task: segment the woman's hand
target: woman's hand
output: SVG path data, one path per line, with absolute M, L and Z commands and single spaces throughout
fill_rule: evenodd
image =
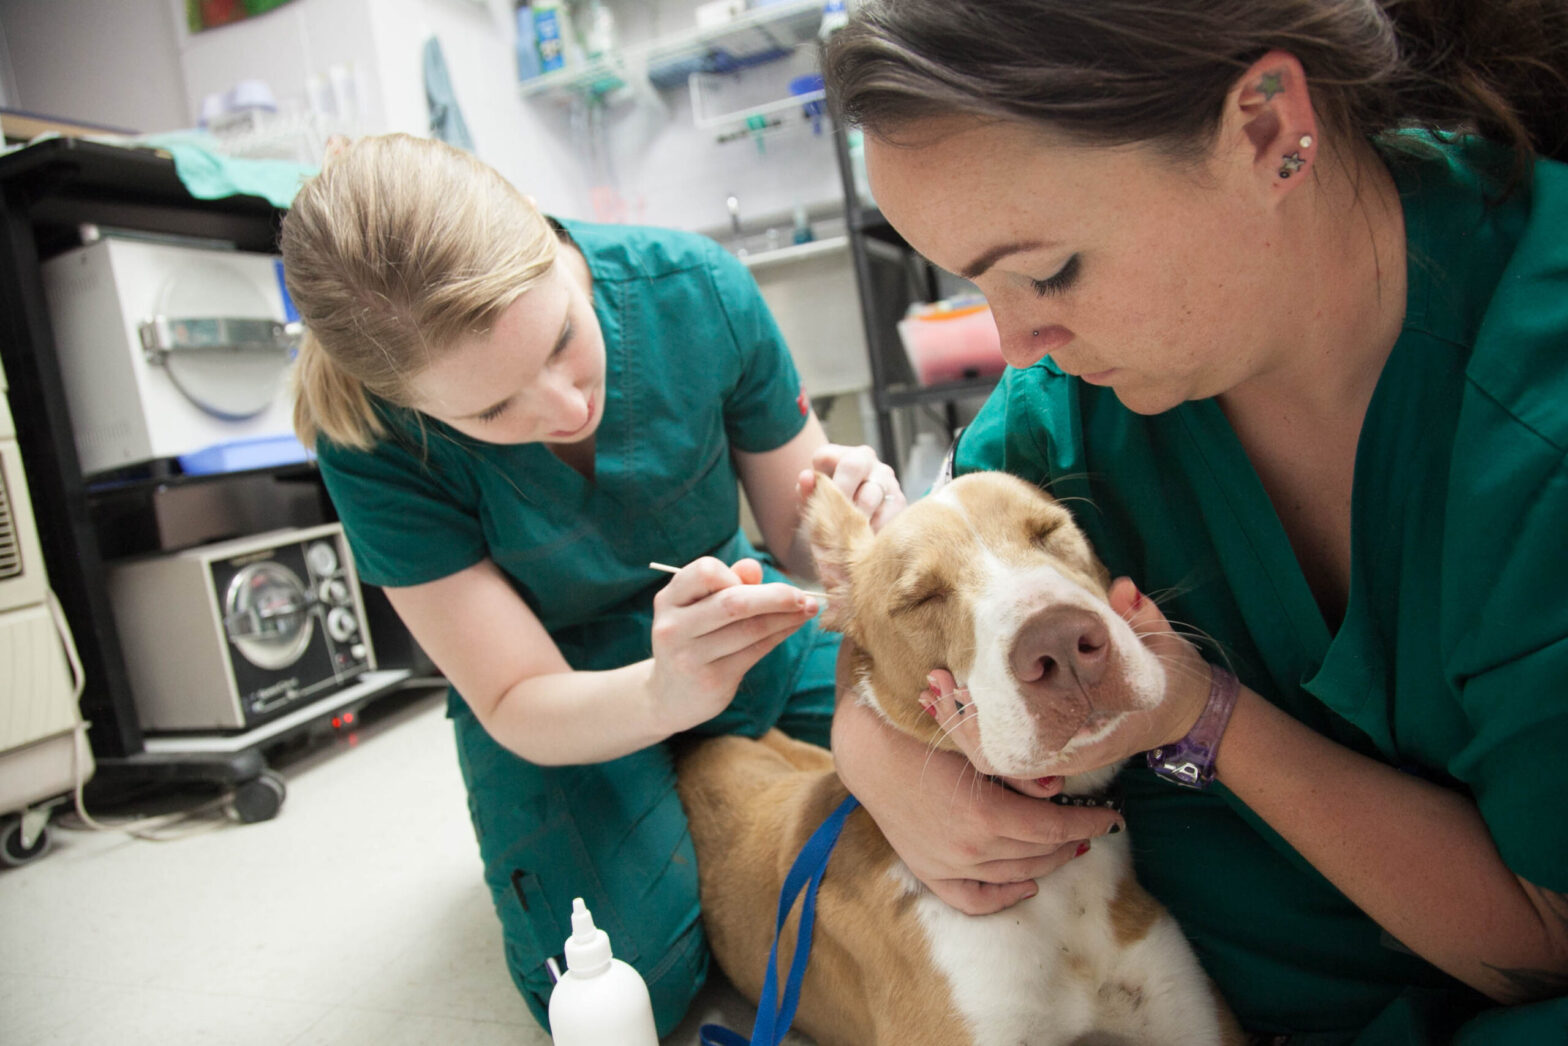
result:
M 742 559 L 731 567 L 712 557 L 703 557 L 682 568 L 655 597 L 651 635 L 653 655 L 650 689 L 654 715 L 666 737 L 710 719 L 728 707 L 746 671 L 818 612 L 817 599 L 784 583 L 761 584 L 762 568 L 755 559 Z
M 803 505 L 814 489 L 818 472 L 828 475 L 836 486 L 868 517 L 874 530 L 878 530 L 906 507 L 906 501 L 893 467 L 879 460 L 870 446 L 849 447 L 825 443 L 813 452 L 811 468 L 800 472 L 797 481 L 798 502 Z
M 1112 582 L 1107 596 L 1111 610 L 1125 619 L 1147 648 L 1159 661 L 1165 672 L 1165 693 L 1160 705 L 1146 717 L 1138 717 L 1141 736 L 1129 742 L 1120 730 L 1113 735 L 1119 746 L 1115 752 L 1102 752 L 1098 766 L 1138 752 L 1179 741 L 1190 732 L 1207 703 L 1213 670 L 1196 647 L 1173 628 L 1153 600 L 1142 594 L 1129 578 L 1119 577 Z
M 834 719 L 832 745 L 839 775 L 866 807 L 909 870 L 947 904 L 969 914 L 988 914 L 1035 895 L 1038 879 L 1089 850 L 1093 838 L 1122 828 L 1121 815 L 1107 809 L 1063 807 L 1026 795 L 982 775 L 959 753 L 933 749 L 888 725 L 876 712 L 851 697 L 841 701 Z M 1023 783 L 1034 795 L 1049 795 L 1060 789 L 1059 780 Z

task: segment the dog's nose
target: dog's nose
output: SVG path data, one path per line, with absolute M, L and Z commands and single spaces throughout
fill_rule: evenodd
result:
M 1020 683 L 1046 687 L 1050 689 L 1073 690 L 1096 685 L 1104 676 L 1109 660 L 1109 632 L 1101 618 L 1086 609 L 1070 607 L 1050 607 L 1036 612 L 1027 619 L 1018 633 L 1012 651 L 1012 667 Z

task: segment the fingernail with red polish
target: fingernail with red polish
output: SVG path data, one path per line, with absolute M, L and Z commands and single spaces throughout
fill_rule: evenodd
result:
M 935 705 L 924 705 L 924 712 L 933 718 L 937 717 L 937 710 Z
M 1048 776 L 1035 779 L 1035 784 L 1040 787 L 1045 788 L 1052 787 L 1057 781 L 1059 777 L 1053 776 Z
M 1141 591 L 1135 590 L 1135 597 L 1132 606 L 1132 610 L 1141 607 L 1144 597 Z
M 1078 857 L 1082 856 L 1090 850 L 1090 843 L 1086 841 L 1079 844 L 1074 857 Z

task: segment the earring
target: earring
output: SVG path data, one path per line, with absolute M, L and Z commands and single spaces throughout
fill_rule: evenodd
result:
M 1294 173 L 1300 170 L 1305 165 L 1305 161 L 1299 152 L 1293 152 L 1284 156 L 1278 174 L 1281 179 L 1288 179 Z
M 1298 142 L 1300 148 L 1305 149 L 1310 148 L 1313 143 L 1313 139 L 1311 135 L 1302 135 Z
M 1033 337 L 1038 337 L 1039 333 L 1039 330 L 1035 330 L 1031 332 Z

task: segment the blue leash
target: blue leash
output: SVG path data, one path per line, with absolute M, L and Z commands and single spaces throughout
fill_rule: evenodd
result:
M 848 815 L 859 803 L 851 794 L 829 816 L 807 841 L 788 873 L 781 891 L 774 938 L 752 1035 L 749 1041 L 734 1031 L 717 1024 L 702 1025 L 699 1030 L 701 1046 L 779 1046 L 790 1028 L 796 1009 L 812 942 L 816 894 L 830 857 Z M 776 1003 L 779 937 L 790 911 L 804 887 L 805 892 L 800 919 L 798 938 L 781 1002 Z

